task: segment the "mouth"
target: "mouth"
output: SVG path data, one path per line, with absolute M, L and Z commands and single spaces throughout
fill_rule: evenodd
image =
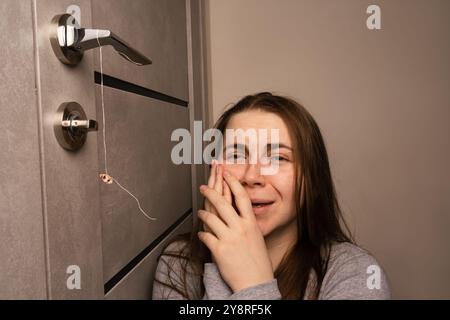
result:
M 254 213 L 256 214 L 260 214 L 266 212 L 275 202 L 276 201 L 257 199 L 251 199 L 252 208 Z M 232 205 L 237 212 L 239 212 L 239 210 L 237 208 L 234 197 L 233 198 Z
M 252 201 L 252 207 L 255 208 L 260 208 L 264 207 L 269 206 L 275 202 L 273 201 L 262 202 L 258 201 Z
M 252 200 L 252 205 L 253 211 L 255 215 L 266 213 L 268 211 L 275 201 L 265 200 Z

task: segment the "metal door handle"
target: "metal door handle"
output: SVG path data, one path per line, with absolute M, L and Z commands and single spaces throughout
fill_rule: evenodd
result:
M 61 14 L 55 16 L 52 20 L 51 32 L 50 39 L 53 50 L 58 59 L 65 64 L 72 65 L 76 65 L 81 61 L 84 51 L 107 45 L 112 45 L 117 52 L 123 57 L 134 64 L 142 66 L 152 64 L 152 61 L 132 47 L 112 32 L 108 30 L 87 29 L 79 27 L 77 22 L 73 16 L 69 14 Z

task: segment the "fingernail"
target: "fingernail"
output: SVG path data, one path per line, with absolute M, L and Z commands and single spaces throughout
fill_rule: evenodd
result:
M 205 185 L 201 185 L 200 187 L 200 191 L 204 191 L 206 188 L 206 186 Z

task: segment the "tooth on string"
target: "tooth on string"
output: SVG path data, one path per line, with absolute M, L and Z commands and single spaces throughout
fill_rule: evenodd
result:
M 101 174 L 99 175 L 103 182 L 108 183 L 106 184 L 111 184 L 113 183 L 113 179 L 110 175 L 106 174 Z

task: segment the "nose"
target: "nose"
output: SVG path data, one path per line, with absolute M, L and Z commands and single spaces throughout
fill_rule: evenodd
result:
M 261 171 L 260 164 L 258 163 L 256 164 L 247 164 L 244 174 L 240 182 L 244 185 L 251 186 L 264 186 L 265 182 L 265 179 L 263 175 L 261 175 Z

